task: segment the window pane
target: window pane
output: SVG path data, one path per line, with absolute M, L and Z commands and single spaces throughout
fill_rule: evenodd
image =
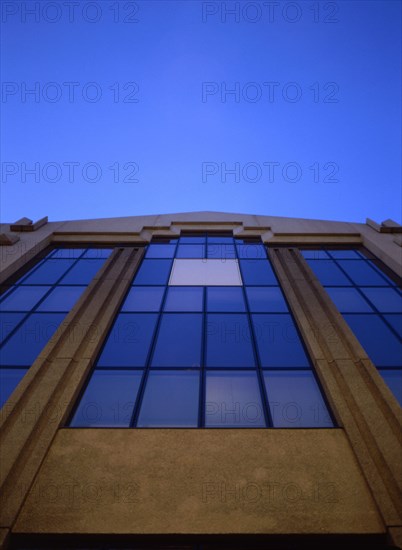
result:
M 113 250 L 114 249 L 93 248 L 87 250 L 83 257 L 85 259 L 89 258 L 90 259 L 108 259 L 111 254 Z
M 266 427 L 262 404 L 260 390 L 256 372 L 252 371 L 221 372 L 212 372 L 208 371 L 206 377 L 205 427 L 212 427 L 230 428 L 235 427 Z
M 253 367 L 255 362 L 248 319 L 247 314 L 209 314 L 207 317 L 207 324 L 206 331 L 207 335 L 206 358 L 206 365 L 209 367 Z
M 178 258 L 205 258 L 205 245 L 189 244 L 180 244 L 177 249 L 176 256 Z
M 129 312 L 142 311 L 159 311 L 165 289 L 165 287 L 139 286 L 131 288 L 123 304 L 121 311 Z
M 51 258 L 54 259 L 77 259 L 87 250 L 84 248 L 61 248 L 54 250 L 51 254 Z
M 171 260 L 162 260 L 145 259 L 142 263 L 137 274 L 136 274 L 133 285 L 164 285 L 167 283 L 172 264 Z
M 340 312 L 372 312 L 373 310 L 368 303 L 356 289 L 352 287 L 339 288 L 333 287 L 326 287 L 326 290 L 334 303 L 337 307 Z
M 35 284 L 54 284 L 67 270 L 69 268 L 74 264 L 75 260 L 71 260 L 65 259 L 56 260 L 50 259 L 42 263 L 36 270 L 31 272 L 23 281 L 22 284 L 26 285 Z
M 288 312 L 288 308 L 283 295 L 279 287 L 248 287 L 246 289 L 250 312 Z
M 363 258 L 361 254 L 354 250 L 329 250 L 328 252 L 331 256 L 332 257 L 336 259 L 359 259 Z
M 237 245 L 237 249 L 238 255 L 240 259 L 260 259 L 262 260 L 267 258 L 265 247 L 261 244 L 255 243 L 246 243 L 244 244 Z
M 326 260 L 307 260 L 315 275 L 320 281 L 322 285 L 330 285 L 351 286 L 352 283 L 347 278 L 337 266 L 334 261 Z
M 207 287 L 207 310 L 210 312 L 242 312 L 246 311 L 242 287 Z
M 98 361 L 97 365 L 103 367 L 116 367 L 120 366 L 129 367 L 143 367 L 145 364 L 155 327 L 157 318 L 156 314 L 146 314 L 120 314 L 117 319 L 108 337 L 106 344 Z
M 196 285 L 205 286 L 240 286 L 242 283 L 237 260 L 228 260 L 224 261 L 213 259 L 192 259 L 175 259 L 174 262 L 171 276 L 169 281 L 169 285 L 174 286 L 198 286 Z
M 298 334 L 294 324 L 290 315 L 282 314 L 277 315 L 273 314 L 254 314 L 252 318 L 262 367 L 308 367 L 309 363 Z
M 175 252 L 176 246 L 175 244 L 149 244 L 147 250 L 145 258 L 173 258 Z
M 6 313 L 0 312 L 0 343 L 4 341 L 7 337 L 22 319 L 24 318 L 25 314 L 21 313 Z M 0 351 L 0 357 L 1 355 L 1 349 Z
M 180 243 L 191 244 L 204 244 L 206 239 L 206 237 L 202 235 L 187 235 L 185 236 L 181 236 L 179 241 Z
M 402 297 L 397 291 L 392 288 L 366 288 L 362 287 L 361 290 L 380 312 L 393 313 L 393 312 L 398 313 L 402 312 Z
M 0 369 L 0 409 L 8 399 L 16 387 L 27 371 L 26 369 Z
M 151 363 L 153 367 L 199 367 L 201 359 L 202 323 L 202 315 L 183 313 L 179 314 L 167 313 L 162 316 L 153 357 Z
M 130 422 L 138 391 L 142 375 L 142 371 L 113 371 L 101 370 L 94 372 L 71 422 L 69 426 L 78 427 L 106 427 L 110 426 L 119 427 L 128 427 Z
M 328 428 L 333 426 L 333 424 L 317 383 L 312 373 L 308 371 L 299 372 L 295 371 L 265 371 L 264 376 L 270 409 L 274 427 L 321 427 Z
M 269 260 L 241 260 L 240 262 L 244 283 L 246 285 L 278 285 L 277 281 L 273 271 L 268 261 Z
M 22 287 L 15 287 L 14 291 L 8 294 L 8 296 L 0 303 L 0 311 L 30 311 L 39 301 L 50 290 L 51 286 L 44 286 L 38 287 L 32 286 L 24 286 Z
M 208 244 L 223 243 L 229 244 L 233 244 L 234 240 L 232 236 L 218 235 L 208 235 L 207 240 Z
M 224 244 L 211 244 L 213 245 L 208 245 L 207 250 L 207 258 L 223 259 L 221 260 L 228 259 L 235 259 L 236 257 L 235 249 L 234 245 Z
M 351 315 L 343 315 L 370 358 L 376 366 L 401 366 L 402 362 L 402 345 L 378 315 L 349 314 Z
M 30 366 L 51 338 L 66 315 L 65 313 L 35 313 L 30 315 L 8 341 L 5 343 L 0 352 L 2 365 L 19 366 Z
M 387 283 L 376 270 L 371 267 L 366 261 L 360 260 L 349 260 L 351 261 L 344 260 L 340 260 L 339 264 L 346 272 L 351 278 L 355 284 L 360 285 L 368 285 L 383 286 L 387 285 Z
M 186 371 L 171 371 L 162 373 L 153 371 L 149 374 L 142 403 L 137 426 L 142 427 L 197 427 L 198 423 L 199 389 L 199 373 Z
M 402 337 L 402 315 L 384 315 L 384 317 L 390 324 L 397 333 L 401 339 Z
M 382 369 L 379 371 L 382 376 L 390 389 L 401 406 L 402 408 L 402 370 L 390 370 Z
M 203 287 L 169 287 L 164 307 L 164 311 L 203 311 Z
M 320 250 L 300 250 L 301 253 L 305 259 L 317 260 L 322 259 L 327 259 L 330 257 L 329 256 L 326 251 Z
M 54 288 L 47 298 L 41 303 L 37 310 L 38 311 L 64 311 L 68 312 L 70 311 L 86 288 L 85 286 L 61 286 Z
M 100 269 L 104 264 L 105 260 L 102 259 L 98 260 L 79 260 L 76 264 L 66 276 L 62 279 L 61 284 L 78 284 L 85 285 L 89 284 Z

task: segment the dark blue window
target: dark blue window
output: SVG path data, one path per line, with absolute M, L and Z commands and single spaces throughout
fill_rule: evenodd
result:
M 19 369 L 21 368 L 14 369 L 4 368 L 0 370 L 0 408 L 2 407 L 14 390 L 27 371 L 27 369 Z
M 138 427 L 197 427 L 198 423 L 199 397 L 199 373 L 195 371 L 151 371 L 148 378 L 137 424 Z
M 293 321 L 290 315 L 284 314 L 256 314 L 252 315 L 254 330 L 256 337 L 260 360 L 262 367 L 299 367 L 304 368 L 309 367 L 309 363 Z
M 6 313 L 0 312 L 0 343 L 4 341 L 8 336 L 16 327 L 24 317 L 26 315 L 23 313 Z M 1 355 L 1 349 L 0 351 L 0 357 Z
M 331 257 L 337 259 L 361 259 L 362 255 L 358 252 L 354 250 L 329 250 L 328 252 Z
M 154 367 L 200 367 L 201 361 L 202 319 L 202 314 L 178 313 L 165 313 L 162 316 L 151 364 Z
M 368 285 L 383 286 L 387 284 L 383 277 L 373 268 L 367 262 L 359 260 L 339 260 L 338 265 L 343 268 L 355 284 L 360 285 Z
M 0 311 L 30 311 L 44 296 L 51 288 L 50 286 L 19 286 L 14 288 L 12 292 L 5 297 L 0 304 Z
M 145 259 L 142 263 L 134 280 L 134 285 L 163 285 L 167 284 L 172 264 L 172 260 L 163 259 L 159 260 Z
M 123 304 L 121 311 L 125 312 L 148 311 L 152 312 L 159 311 L 162 301 L 163 296 L 165 291 L 165 287 L 161 286 L 148 287 L 144 286 L 137 286 L 131 288 Z
M 201 312 L 203 309 L 203 287 L 169 287 L 167 293 L 164 309 L 165 311 L 174 312 L 182 311 L 197 312 Z
M 247 314 L 208 314 L 206 333 L 207 338 L 206 353 L 206 367 L 225 367 L 229 368 L 254 367 L 255 362 L 248 318 Z
M 59 312 L 63 311 L 68 312 L 70 311 L 86 288 L 85 286 L 60 286 L 53 289 L 41 304 L 38 306 L 37 311 L 52 311 Z M 21 287 L 25 289 L 29 287 Z
M 241 272 L 242 272 L 243 282 L 246 285 L 278 285 L 277 281 L 273 271 L 269 263 L 265 260 L 240 260 Z
M 104 265 L 105 259 L 94 260 L 79 260 L 66 275 L 62 278 L 62 284 L 72 284 L 85 285 L 89 284 L 94 277 L 103 265 Z
M 82 257 L 82 258 L 87 259 L 108 259 L 112 251 L 112 249 L 93 248 L 91 249 L 87 249 L 85 253 Z
M 352 250 L 329 250 L 328 254 L 335 259 L 331 263 L 320 260 L 307 261 L 323 285 L 335 284 L 333 274 L 339 274 L 340 267 L 350 277 L 350 288 L 344 288 L 326 287 L 327 292 L 346 320 L 370 358 L 376 365 L 396 397 L 400 399 L 396 391 L 395 381 L 400 379 L 402 362 L 402 316 L 400 315 L 402 304 L 400 291 L 396 287 L 396 283 L 381 271 L 379 260 L 371 260 L 358 251 Z M 385 372 L 391 373 L 388 377 Z M 323 264 L 328 264 L 323 268 Z
M 101 367 L 144 367 L 152 339 L 158 315 L 150 313 L 140 313 L 134 314 L 125 313 L 119 315 L 107 340 L 104 348 L 98 361 L 97 365 Z
M 392 288 L 383 288 L 379 287 L 375 288 L 369 288 L 361 287 L 361 290 L 363 293 L 378 310 L 379 312 L 386 313 L 398 313 L 402 312 L 402 298 L 400 294 L 396 289 Z
M 257 259 L 261 260 L 266 259 L 267 255 L 264 246 L 260 244 L 256 243 L 247 243 L 243 244 L 237 244 L 237 251 L 239 259 L 249 260 L 253 260 Z
M 161 427 L 261 428 L 272 425 L 270 408 L 276 403 L 268 403 L 263 373 L 289 372 L 292 380 L 299 374 L 309 398 L 313 393 L 317 396 L 319 420 L 306 413 L 297 426 L 321 426 L 328 413 L 312 373 L 311 367 L 263 244 L 259 242 L 233 238 L 227 234 L 180 236 L 178 242 L 154 241 L 149 245 L 118 317 L 93 372 L 93 379 L 101 372 L 124 374 L 141 371 L 141 383 L 134 388 L 132 401 L 125 397 L 120 400 L 128 403 L 124 421 L 114 419 L 116 403 L 109 404 L 111 396 L 103 397 L 108 378 L 91 380 L 82 399 L 92 416 L 87 422 L 83 416 L 77 424 L 78 408 L 71 426 L 113 425 L 144 428 Z M 91 402 L 96 400 L 97 390 L 101 395 L 99 403 L 111 412 L 101 421 L 96 420 L 99 411 Z M 192 278 L 193 270 L 208 267 L 206 279 Z M 113 385 L 113 394 L 121 395 L 121 379 Z M 172 277 L 173 260 L 178 268 Z M 195 281 L 209 281 L 209 286 L 201 284 Z M 330 419 L 324 426 L 332 426 Z
M 210 312 L 245 312 L 246 310 L 242 287 L 207 287 L 207 310 Z
M 0 351 L 1 359 L 1 364 L 7 366 L 30 366 L 35 360 L 44 347 L 53 336 L 66 314 L 67 313 L 32 313 L 4 344 Z
M 205 246 L 196 244 L 179 244 L 176 254 L 176 258 L 205 258 Z
M 70 268 L 75 264 L 75 260 L 70 259 L 60 259 L 56 260 L 50 259 L 41 263 L 38 267 L 33 269 L 21 282 L 21 284 L 28 285 L 38 284 L 47 285 L 56 283 L 66 272 Z
M 214 372 L 208 371 L 206 377 L 205 427 L 209 427 L 242 428 L 249 427 L 266 427 L 260 389 L 256 372 L 252 371 L 216 371 Z
M 395 314 L 391 315 L 383 315 L 386 320 L 392 327 L 402 340 L 402 314 Z
M 121 371 L 97 370 L 93 375 L 85 391 L 71 422 L 71 426 L 78 427 L 106 427 L 110 426 L 119 427 L 129 427 L 142 375 L 142 371 Z
M 229 236 L 222 235 L 218 235 L 214 236 L 210 235 L 207 238 L 208 245 L 209 244 L 213 244 L 220 243 L 231 244 L 235 243 L 233 237 Z
M 311 371 L 264 371 L 264 377 L 271 415 L 274 427 L 332 427 L 333 424 L 328 412 L 317 383 Z
M 328 260 L 307 260 L 309 264 L 312 268 L 315 274 L 320 281 L 323 285 L 346 286 L 351 286 L 352 283 L 335 263 L 334 261 Z
M 85 257 L 92 258 L 97 249 L 78 248 L 53 249 L 32 268 L 15 282 L 13 287 L 4 292 L 0 300 L 1 317 L 0 322 L 0 376 L 4 381 L 2 392 L 2 399 L 7 399 L 20 379 L 42 351 L 46 344 L 50 341 L 67 314 L 76 303 L 90 279 L 89 275 L 98 271 L 112 251 L 103 249 L 99 259 L 80 259 Z M 80 273 L 80 286 L 69 286 L 65 284 L 69 276 L 74 274 L 75 269 Z M 8 367 L 25 367 L 12 369 Z M 72 283 L 77 284 L 75 278 Z
M 288 312 L 288 308 L 283 295 L 279 287 L 248 287 L 246 290 L 250 312 Z
M 377 366 L 391 366 L 400 367 L 402 364 L 402 344 L 380 317 L 375 315 L 353 314 L 345 314 L 344 316 L 369 356 Z
M 353 287 L 327 287 L 326 289 L 328 293 L 340 312 L 372 312 L 373 309 L 361 293 Z
M 314 260 L 318 260 L 327 259 L 327 261 L 330 257 L 328 253 L 322 250 L 301 250 L 301 253 L 305 259 Z
M 211 259 L 236 259 L 236 254 L 234 245 L 226 244 L 212 244 L 207 246 L 207 257 Z
M 380 373 L 398 401 L 402 407 L 402 369 L 381 369 Z
M 173 258 L 175 253 L 176 245 L 174 244 L 150 244 L 147 249 L 145 258 Z

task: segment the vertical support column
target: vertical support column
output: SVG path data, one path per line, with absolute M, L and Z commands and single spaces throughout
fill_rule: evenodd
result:
M 7 530 L 11 529 L 56 433 L 67 417 L 79 392 L 87 377 L 144 253 L 142 249 L 128 248 L 116 249 L 97 274 L 50 341 L 44 348 L 1 411 L 0 426 L 0 482 L 1 492 L 0 525 L 5 540 Z
M 402 481 L 401 410 L 392 394 L 360 344 L 300 253 L 297 249 L 279 248 L 269 250 L 269 256 L 283 288 L 329 402 L 341 427 L 343 427 L 387 528 L 392 545 L 401 545 L 402 523 Z

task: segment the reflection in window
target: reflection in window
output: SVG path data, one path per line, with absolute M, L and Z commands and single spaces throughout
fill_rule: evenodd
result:
M 45 346 L 54 336 L 57 330 L 63 326 L 63 320 L 78 300 L 92 279 L 103 265 L 106 259 L 111 253 L 111 249 L 59 248 L 51 251 L 32 268 L 15 282 L 0 298 L 0 367 L 1 407 L 10 396 L 19 382 Z
M 103 410 L 115 410 L 109 402 L 111 396 L 103 394 L 107 385 L 98 373 L 108 372 L 113 390 L 113 403 L 129 403 L 127 416 L 112 423 L 112 413 L 108 413 L 102 421 L 110 425 L 149 428 L 259 428 L 280 426 L 280 421 L 273 422 L 274 401 L 285 397 L 300 402 L 306 408 L 319 406 L 320 421 L 306 412 L 299 423 L 288 423 L 283 427 L 331 427 L 332 423 L 285 299 L 261 241 L 246 241 L 227 234 L 212 235 L 189 235 L 163 242 L 153 241 L 147 248 L 146 253 L 93 371 L 92 377 L 72 418 L 71 426 L 97 425 L 91 416 L 87 423 L 80 412 L 87 402 L 97 402 L 96 387 L 100 387 L 98 400 Z M 128 382 L 124 387 L 122 375 L 137 373 L 138 386 Z M 287 394 L 279 384 L 287 375 L 292 385 Z M 93 415 L 98 411 L 93 407 L 88 409 Z M 265 381 L 271 377 L 272 383 L 266 386 Z
M 401 402 L 401 395 L 400 382 L 402 375 L 402 302 L 401 293 L 395 281 L 382 271 L 377 260 L 367 258 L 361 251 L 351 250 L 336 250 L 316 251 L 311 250 L 302 252 L 308 263 L 351 328 L 370 358 L 377 367 L 396 398 Z M 323 260 L 324 255 L 333 259 Z

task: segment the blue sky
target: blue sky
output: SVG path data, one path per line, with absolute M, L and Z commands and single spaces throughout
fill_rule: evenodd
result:
M 1 214 L 3 221 L 13 221 L 25 215 L 33 219 L 48 215 L 50 220 L 90 218 L 205 210 L 354 221 L 394 219 L 401 222 L 401 4 L 398 0 L 317 2 L 308 1 L 282 2 L 119 1 L 71 2 L 58 1 L 24 2 L 2 0 L 1 74 L 2 78 L 1 116 Z

